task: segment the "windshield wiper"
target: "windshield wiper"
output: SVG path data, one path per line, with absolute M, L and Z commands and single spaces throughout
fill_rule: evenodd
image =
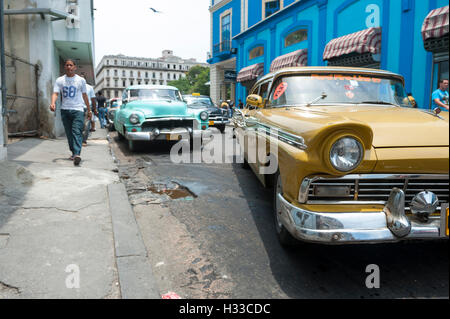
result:
M 305 105 L 308 106 L 312 106 L 310 105 L 314 104 L 320 100 L 325 99 L 327 96 L 328 95 L 324 92 L 323 91 L 321 95 Z
M 388 105 L 399 106 L 399 105 L 391 103 L 392 102 L 380 101 L 365 101 L 358 103 L 361 104 L 373 104 Z

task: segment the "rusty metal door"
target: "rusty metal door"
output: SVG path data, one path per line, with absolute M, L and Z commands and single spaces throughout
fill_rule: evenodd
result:
M 6 82 L 7 94 L 6 120 L 7 124 L 8 136 L 38 135 L 39 131 L 39 127 L 38 88 L 38 83 L 39 69 L 38 65 L 33 64 L 26 60 L 9 53 L 5 51 Z

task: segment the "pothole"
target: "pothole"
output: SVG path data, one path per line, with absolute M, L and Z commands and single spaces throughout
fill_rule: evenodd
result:
M 169 183 L 155 183 L 151 184 L 148 188 L 148 191 L 161 195 L 167 195 L 172 199 L 179 199 L 183 198 L 190 197 L 196 198 L 198 196 L 189 190 L 189 189 L 182 185 L 175 182 L 171 182 Z

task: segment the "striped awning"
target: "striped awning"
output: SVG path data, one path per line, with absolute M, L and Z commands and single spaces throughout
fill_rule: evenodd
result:
M 236 82 L 244 82 L 254 80 L 261 75 L 263 75 L 264 71 L 264 63 L 259 63 L 257 64 L 251 65 L 241 69 L 237 76 Z
M 273 61 L 270 68 L 270 72 L 272 72 L 281 69 L 285 67 L 306 66 L 308 61 L 307 49 L 299 49 L 301 50 L 294 51 L 284 55 L 280 56 L 273 60 Z
M 424 41 L 430 38 L 439 38 L 449 33 L 449 5 L 433 10 L 427 15 L 422 26 L 422 36 Z
M 357 54 L 369 53 L 376 54 L 381 53 L 381 27 L 373 28 L 366 29 L 355 33 L 350 34 L 334 39 L 329 42 L 325 48 L 323 55 L 323 60 L 328 60 L 352 53 L 359 53 Z

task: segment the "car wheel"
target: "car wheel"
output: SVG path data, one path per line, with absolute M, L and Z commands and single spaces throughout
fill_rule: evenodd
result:
M 137 147 L 137 143 L 136 141 L 128 140 L 128 147 L 131 152 L 132 152 L 136 151 Z
M 282 246 L 286 246 L 287 247 L 297 245 L 299 244 L 299 241 L 293 237 L 283 225 L 280 218 L 281 204 L 278 198 L 278 194 L 283 194 L 283 191 L 281 177 L 279 171 L 274 175 L 274 182 L 273 187 L 274 191 L 273 210 L 275 226 L 276 231 L 278 239 Z
M 225 125 L 219 125 L 221 126 L 217 126 L 217 127 L 222 134 L 225 132 Z
M 123 134 L 118 130 L 117 131 L 118 135 L 117 133 L 118 139 L 119 140 L 121 141 L 125 139 L 124 136 L 125 135 L 121 135 Z

